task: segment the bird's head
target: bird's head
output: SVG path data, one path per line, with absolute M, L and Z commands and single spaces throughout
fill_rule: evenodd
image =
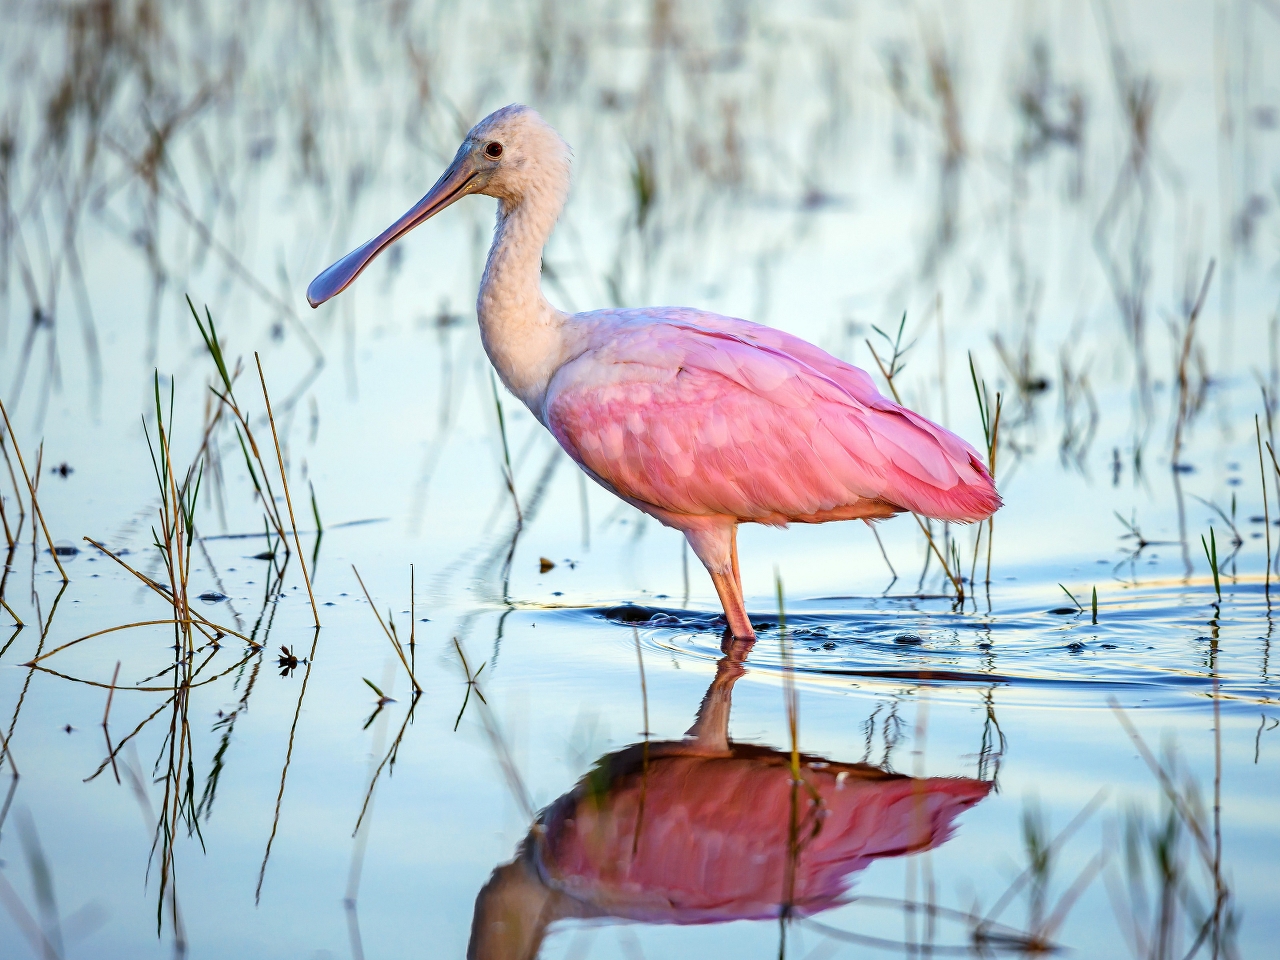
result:
M 528 200 L 558 212 L 568 192 L 570 148 L 537 112 L 521 104 L 511 104 L 490 114 L 470 130 L 447 169 L 428 193 L 390 227 L 319 274 L 308 287 L 307 298 L 314 308 L 348 287 L 373 258 L 407 232 L 467 194 L 484 194 L 498 199 L 504 212 Z

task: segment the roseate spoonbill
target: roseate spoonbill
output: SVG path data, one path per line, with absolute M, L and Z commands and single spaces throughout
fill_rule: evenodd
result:
M 315 277 L 306 294 L 314 308 L 345 289 L 375 256 L 407 232 L 468 193 L 498 198 L 497 224 L 478 295 L 477 312 L 483 346 L 500 377 L 586 473 L 608 490 L 684 535 L 711 577 L 735 639 L 755 637 L 744 606 L 737 552 L 737 525 L 885 518 L 903 510 L 949 521 L 970 522 L 986 518 L 1002 504 L 978 452 L 962 439 L 882 396 L 866 373 L 792 335 L 747 321 L 682 307 L 601 310 L 570 315 L 553 308 L 540 288 L 541 253 L 565 204 L 570 184 L 570 148 L 534 110 L 519 104 L 500 108 L 471 129 L 446 171 L 424 197 L 389 228 Z
M 612 917 L 649 923 L 696 924 L 810 915 L 844 903 L 852 877 L 878 859 L 934 848 L 950 837 L 958 814 L 987 797 L 991 783 L 963 778 L 913 778 L 861 763 L 839 763 L 804 754 L 797 812 L 799 843 L 792 842 L 791 753 L 755 744 L 734 744 L 727 735 L 732 684 L 743 671 L 741 664 L 725 656 L 686 740 L 631 745 L 605 757 L 568 793 L 544 809 L 513 861 L 497 868 L 476 899 L 468 960 L 528 960 L 536 955 L 550 924 L 560 919 Z

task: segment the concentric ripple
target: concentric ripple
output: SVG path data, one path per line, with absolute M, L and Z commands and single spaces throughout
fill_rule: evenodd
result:
M 1274 703 L 1279 699 L 1270 661 L 1273 623 L 1262 584 L 1244 580 L 1225 589 L 1220 612 L 1210 583 L 1159 583 L 1127 589 L 1122 600 L 1100 603 L 1095 625 L 1091 609 L 1034 604 L 1019 596 L 988 612 L 955 611 L 949 598 L 932 596 L 828 597 L 795 602 L 786 612 L 787 649 L 797 675 L 806 680 L 901 685 L 1011 685 L 1044 689 L 1048 700 L 1060 699 L 1049 688 L 1074 687 L 1098 691 L 1144 688 L 1151 692 L 1142 698 L 1154 705 L 1175 705 L 1210 695 L 1216 686 L 1225 702 Z M 598 618 L 638 630 L 645 645 L 683 657 L 713 661 L 721 656 L 726 624 L 721 614 L 708 611 L 626 604 L 559 612 L 558 616 Z M 752 670 L 781 673 L 784 669 L 783 634 L 777 617 L 752 617 L 759 638 L 747 655 Z

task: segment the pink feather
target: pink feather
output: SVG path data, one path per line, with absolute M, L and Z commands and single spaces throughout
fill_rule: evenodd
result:
M 774 524 L 884 515 L 907 510 L 938 519 L 966 522 L 985 519 L 1002 504 L 979 453 L 959 437 L 881 396 L 866 373 L 787 333 L 748 322 L 680 307 L 581 314 L 578 323 L 599 323 L 589 336 L 590 348 L 561 367 L 548 388 L 544 421 L 566 451 L 603 485 L 636 504 L 668 514 L 723 517 Z

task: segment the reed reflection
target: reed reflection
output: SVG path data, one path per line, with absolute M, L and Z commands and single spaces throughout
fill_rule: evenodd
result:
M 930 849 L 949 839 L 959 814 L 988 795 L 991 783 L 963 778 L 913 778 L 863 763 L 841 763 L 801 753 L 802 784 L 793 791 L 790 752 L 729 739 L 732 688 L 746 670 L 736 651 L 722 658 L 691 729 L 682 740 L 633 744 L 605 756 L 568 792 L 543 811 L 511 862 L 498 866 L 477 897 L 468 955 L 473 960 L 510 960 L 535 958 L 552 924 L 563 919 L 615 918 L 648 923 L 693 924 L 812 915 L 845 902 L 853 877 L 878 859 Z

